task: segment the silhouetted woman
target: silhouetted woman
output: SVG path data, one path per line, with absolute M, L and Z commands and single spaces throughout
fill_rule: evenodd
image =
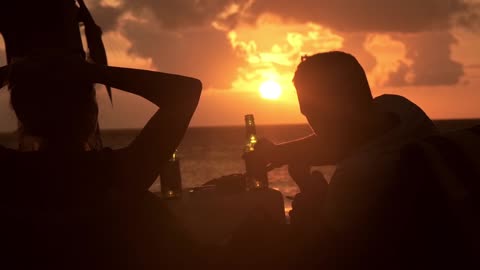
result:
M 55 60 L 29 59 L 1 68 L 1 79 L 8 79 L 12 108 L 27 133 L 40 138 L 39 151 L 21 152 L 0 146 L 0 160 L 1 184 L 0 206 L 4 217 L 0 223 L 4 240 L 0 243 L 3 257 L 0 264 L 14 263 L 17 269 L 27 266 L 40 266 L 96 269 L 94 264 L 128 268 L 156 264 L 176 264 L 174 257 L 189 248 L 186 237 L 163 206 L 150 200 L 148 190 L 158 175 L 159 164 L 169 159 L 181 141 L 199 100 L 202 86 L 199 80 L 183 76 L 150 71 L 89 64 L 79 57 L 65 57 Z M 96 127 L 98 112 L 93 83 L 101 83 L 141 96 L 160 107 L 133 141 L 125 148 L 114 150 L 88 151 L 86 144 L 89 136 Z M 147 216 L 158 216 L 149 224 Z M 129 108 L 134 112 L 143 108 Z

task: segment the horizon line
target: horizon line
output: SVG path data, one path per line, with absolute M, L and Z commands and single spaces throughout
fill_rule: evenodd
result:
M 245 126 L 242 124 L 233 124 L 217 125 L 192 125 L 187 128 L 222 128 L 241 127 Z M 450 121 L 479 121 L 480 123 L 480 118 L 440 118 L 436 119 L 431 120 L 435 122 Z M 257 124 L 257 126 L 285 126 L 306 125 L 310 125 L 307 123 L 273 123 L 271 124 Z M 138 130 L 144 127 L 127 127 L 123 128 L 119 127 L 117 128 L 101 128 L 101 131 L 116 131 L 123 130 L 121 131 L 130 130 Z M 0 134 L 16 133 L 17 130 L 1 131 L 0 129 Z

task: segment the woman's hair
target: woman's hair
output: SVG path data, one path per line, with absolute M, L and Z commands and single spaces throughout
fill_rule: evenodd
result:
M 58 82 L 41 85 L 38 81 L 20 80 L 22 81 L 10 82 L 9 86 L 11 95 L 11 105 L 20 123 L 21 128 L 21 132 L 27 135 L 39 137 L 43 140 L 51 142 L 85 143 L 94 132 L 97 126 L 98 106 L 96 101 L 95 90 L 92 84 L 85 83 L 67 84 Z

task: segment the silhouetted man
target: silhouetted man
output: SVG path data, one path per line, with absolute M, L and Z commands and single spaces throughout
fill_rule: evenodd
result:
M 295 249 L 299 254 L 292 254 L 296 263 L 318 263 L 339 266 L 360 265 L 366 262 L 371 266 L 383 263 L 390 263 L 396 265 L 399 254 L 392 244 L 397 236 L 402 233 L 398 227 L 394 228 L 387 226 L 402 216 L 395 216 L 395 208 L 399 201 L 394 196 L 398 178 L 397 163 L 400 148 L 410 141 L 436 133 L 435 125 L 420 108 L 405 98 L 394 95 L 383 95 L 373 99 L 365 71 L 352 55 L 342 52 L 334 51 L 303 58 L 296 71 L 293 81 L 297 90 L 301 113 L 305 115 L 313 131 L 312 135 L 298 140 L 276 145 L 264 140 L 257 145 L 256 153 L 246 158 L 262 158 L 276 166 L 287 164 L 294 164 L 297 172 L 299 167 L 334 164 L 337 168 L 330 182 L 326 196 L 321 177 L 294 177 L 301 190 L 294 201 L 292 214 L 293 235 L 298 244 Z

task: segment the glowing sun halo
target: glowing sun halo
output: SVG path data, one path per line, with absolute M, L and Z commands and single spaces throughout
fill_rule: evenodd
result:
M 263 83 L 262 83 L 259 90 L 260 90 L 261 97 L 266 99 L 275 100 L 279 99 L 282 93 L 281 87 L 277 82 L 273 81 L 267 81 Z

